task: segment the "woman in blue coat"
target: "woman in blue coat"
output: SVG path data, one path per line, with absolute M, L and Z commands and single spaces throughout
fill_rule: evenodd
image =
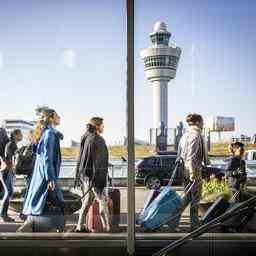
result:
M 24 203 L 23 214 L 29 216 L 24 224 L 18 231 L 22 232 L 30 230 L 35 223 L 33 222 L 44 222 L 46 218 L 38 218 L 45 215 L 45 211 L 50 194 L 54 194 L 56 199 L 59 202 L 64 202 L 62 193 L 57 184 L 60 172 L 61 158 L 60 144 L 61 134 L 54 128 L 59 121 L 59 117 L 55 111 L 51 109 L 48 109 L 43 112 L 43 126 L 39 135 L 37 147 L 37 152 L 35 164 L 31 180 L 27 194 Z M 51 218 L 46 221 L 50 222 Z

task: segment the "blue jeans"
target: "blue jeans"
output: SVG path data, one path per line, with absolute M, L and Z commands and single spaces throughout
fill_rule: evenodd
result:
M 3 217 L 7 216 L 7 214 L 9 206 L 10 199 L 13 193 L 13 173 L 10 171 L 0 171 L 0 181 L 2 184 L 4 192 L 4 195 L 2 200 L 2 204 L 0 208 L 0 216 Z

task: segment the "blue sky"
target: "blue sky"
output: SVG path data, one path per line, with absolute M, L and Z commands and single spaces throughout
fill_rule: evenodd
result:
M 126 115 L 126 30 L 125 1 L 81 1 L 11 0 L 0 2 L 0 94 L 1 110 L 0 117 L 21 117 L 25 119 L 33 119 L 35 105 L 46 104 L 56 109 L 62 115 L 62 124 L 60 128 L 67 138 L 79 139 L 87 121 L 93 114 L 105 117 L 106 129 L 105 135 L 109 144 L 122 139 L 125 135 Z M 152 90 L 144 75 L 143 64 L 140 58 L 140 50 L 150 46 L 149 35 L 155 22 L 161 20 L 167 24 L 172 36 L 171 40 L 183 49 L 176 78 L 169 86 L 169 126 L 173 127 L 180 120 L 184 120 L 188 112 L 199 112 L 205 117 L 212 115 L 236 116 L 237 133 L 244 132 L 250 135 L 256 131 L 255 104 L 256 90 L 255 92 L 256 38 L 255 28 L 256 22 L 256 1 L 211 1 L 137 0 L 135 4 L 135 99 L 136 121 L 136 138 L 148 139 L 148 130 L 152 125 Z

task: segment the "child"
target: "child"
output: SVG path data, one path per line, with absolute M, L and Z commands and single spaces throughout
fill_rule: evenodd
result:
M 246 164 L 244 160 L 242 159 L 244 154 L 244 144 L 240 142 L 234 142 L 236 143 L 232 143 L 229 149 L 230 153 L 234 156 L 231 157 L 227 160 L 226 175 L 227 180 L 229 188 L 233 195 L 238 192 L 240 192 L 239 193 L 235 200 L 237 202 L 241 201 L 241 193 L 243 190 L 246 183 Z

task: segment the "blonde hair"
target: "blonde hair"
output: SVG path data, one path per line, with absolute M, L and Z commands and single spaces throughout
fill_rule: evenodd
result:
M 55 113 L 56 115 L 56 111 L 52 109 L 45 109 L 47 110 L 43 110 L 42 114 L 39 120 L 37 121 L 33 136 L 37 143 L 38 143 L 42 135 L 44 130 L 47 126 L 52 124 L 52 118 L 53 120 Z
M 36 142 L 37 143 L 38 143 L 42 135 L 43 131 L 43 126 L 44 128 L 43 123 L 43 119 L 42 121 L 41 119 L 37 121 L 33 134 L 33 137 Z

